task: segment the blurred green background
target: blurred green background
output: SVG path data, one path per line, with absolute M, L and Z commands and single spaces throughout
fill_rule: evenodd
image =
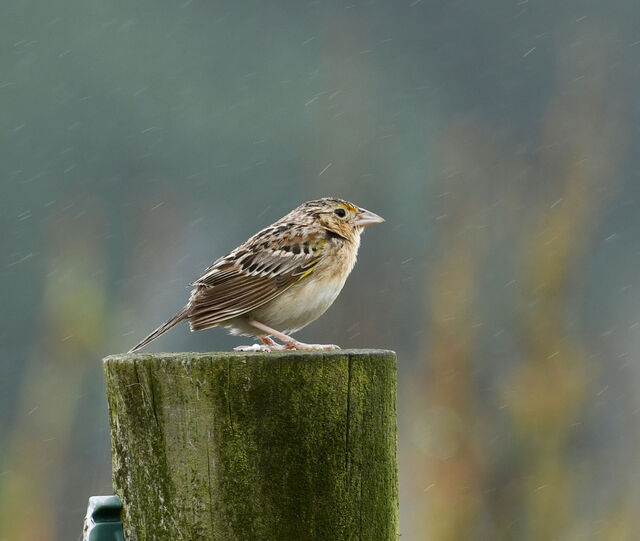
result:
M 399 357 L 399 444 L 402 540 L 640 540 L 640 367 L 640 180 L 640 4 L 635 1 L 438 0 L 309 2 L 6 0 L 0 18 L 0 277 L 2 305 L 0 336 L 0 541 L 44 541 L 78 539 L 88 496 L 110 492 L 110 451 L 101 357 L 126 350 L 185 303 L 188 283 L 214 260 L 303 201 L 327 194 L 343 197 L 383 215 L 388 223 L 366 231 L 358 265 L 332 310 L 297 336 L 304 340 L 395 349 Z M 184 324 L 154 343 L 150 350 L 220 350 L 241 343 L 219 330 L 190 334 Z

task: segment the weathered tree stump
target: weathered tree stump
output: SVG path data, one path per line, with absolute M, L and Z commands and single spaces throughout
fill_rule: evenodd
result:
M 311 540 L 339 540 L 396 541 L 398 533 L 398 501 L 396 447 L 396 358 L 394 352 L 378 350 L 345 350 L 312 352 L 127 354 L 107 357 L 104 364 L 110 416 L 114 486 L 123 503 L 123 522 L 127 541 L 168 540 L 300 541 Z

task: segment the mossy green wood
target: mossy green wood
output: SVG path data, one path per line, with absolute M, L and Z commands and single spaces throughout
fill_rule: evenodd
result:
M 378 350 L 344 350 L 315 352 L 134 354 L 106 357 L 104 364 L 110 415 L 114 486 L 123 503 L 123 521 L 127 541 L 198 539 L 246 541 L 363 540 L 372 541 L 397 540 L 398 520 L 396 397 L 396 358 L 394 352 Z

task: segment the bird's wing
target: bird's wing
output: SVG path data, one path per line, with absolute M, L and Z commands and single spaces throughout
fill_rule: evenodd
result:
M 218 260 L 199 278 L 190 285 L 195 286 L 190 299 L 189 319 L 192 330 L 208 328 L 248 312 L 272 300 L 300 280 L 311 274 L 321 257 L 323 247 L 326 242 L 325 238 L 316 235 L 313 239 L 293 232 L 275 239 L 266 232 L 261 232 L 225 257 Z

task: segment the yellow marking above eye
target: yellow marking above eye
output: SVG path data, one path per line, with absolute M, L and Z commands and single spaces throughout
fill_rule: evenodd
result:
M 344 207 L 350 211 L 355 212 L 359 211 L 358 210 L 354 205 L 347 203 L 342 203 Z

